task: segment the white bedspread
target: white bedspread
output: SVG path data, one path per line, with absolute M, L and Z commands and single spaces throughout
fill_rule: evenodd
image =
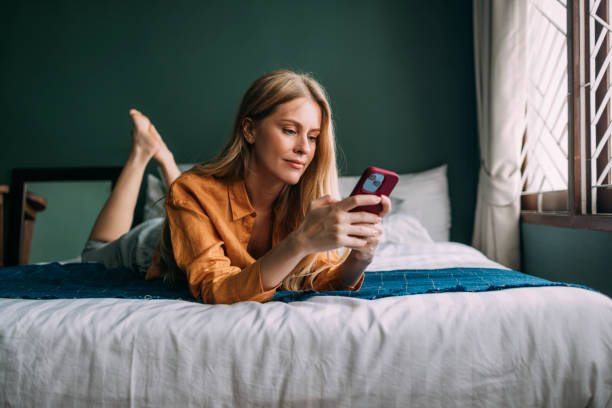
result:
M 311 407 L 587 407 L 612 407 L 612 299 L 585 289 L 566 287 L 539 287 L 475 293 L 461 292 L 390 297 L 372 301 L 342 297 L 322 296 L 288 304 L 244 302 L 233 305 L 208 305 L 172 300 L 84 299 L 38 300 L 0 299 L 0 405 L 25 407 L 62 406 L 242 407 L 246 406 Z
M 472 247 L 460 243 L 452 242 L 420 243 L 412 243 L 408 245 L 398 243 L 384 242 L 379 245 L 372 263 L 368 266 L 368 271 L 379 271 L 405 269 L 437 269 L 461 267 L 474 267 L 508 269 L 504 266 L 487 258 L 479 251 Z

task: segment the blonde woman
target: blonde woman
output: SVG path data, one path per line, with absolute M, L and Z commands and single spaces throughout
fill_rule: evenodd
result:
M 330 106 L 323 87 L 308 75 L 281 70 L 266 74 L 255 81 L 245 93 L 235 120 L 232 135 L 226 146 L 216 158 L 180 175 L 172 157 L 155 129 L 145 116 L 135 111 L 134 146 L 139 138 L 156 147 L 149 149 L 135 169 L 129 170 L 130 159 L 106 205 L 95 224 L 83 255 L 84 259 L 102 261 L 108 266 L 131 266 L 142 271 L 147 264 L 146 279 L 162 278 L 188 285 L 193 296 L 207 303 L 232 303 L 249 300 L 261 302 L 272 298 L 276 290 L 359 290 L 363 281 L 363 272 L 372 260 L 382 232 L 380 221 L 390 210 L 390 202 L 387 196 L 358 195 L 339 201 L 334 133 Z M 133 210 L 146 163 L 151 157 L 157 160 L 171 184 L 165 205 L 167 217 L 142 224 L 127 233 L 131 217 L 115 224 L 113 217 L 120 218 L 115 212 Z M 381 203 L 383 208 L 379 215 L 363 212 L 350 212 L 354 207 Z M 151 256 L 151 237 L 159 238 L 159 245 Z M 336 250 L 343 247 L 348 249 L 341 257 Z

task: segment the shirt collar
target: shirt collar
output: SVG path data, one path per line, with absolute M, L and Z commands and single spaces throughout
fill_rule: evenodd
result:
M 249 200 L 244 179 L 236 179 L 238 180 L 233 180 L 228 183 L 228 194 L 230 206 L 232 214 L 232 220 L 234 221 L 249 215 L 256 213 Z

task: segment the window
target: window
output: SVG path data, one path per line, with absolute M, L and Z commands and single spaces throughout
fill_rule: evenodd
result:
M 595 229 L 612 231 L 612 118 L 610 106 L 612 102 L 612 25 L 612 11 L 607 0 L 529 0 L 527 12 L 527 58 L 528 74 L 527 125 L 521 153 L 522 186 L 521 205 L 523 222 L 545 224 L 565 227 Z

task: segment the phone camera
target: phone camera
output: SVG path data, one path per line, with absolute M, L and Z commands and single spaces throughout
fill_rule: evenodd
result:
M 363 185 L 363 190 L 373 193 L 377 191 L 378 189 L 382 184 L 384 179 L 384 175 L 379 173 L 371 173 L 366 180 Z

